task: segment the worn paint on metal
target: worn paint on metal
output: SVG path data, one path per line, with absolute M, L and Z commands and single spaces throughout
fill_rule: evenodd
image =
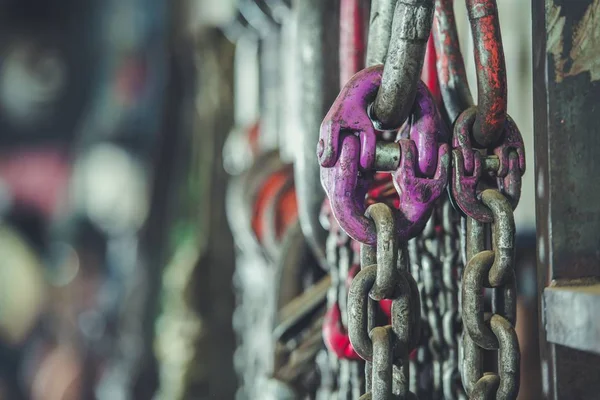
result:
M 583 73 L 589 72 L 591 81 L 600 80 L 600 59 L 597 55 L 600 51 L 600 15 L 600 0 L 595 0 L 588 7 L 580 21 L 568 33 L 565 28 L 567 20 L 561 13 L 563 7 L 554 5 L 547 8 L 546 15 L 547 43 L 546 48 L 548 53 L 552 54 L 554 59 L 555 79 L 557 84 L 567 77 L 571 77 Z M 569 53 L 564 55 L 565 41 L 570 39 L 571 40 Z

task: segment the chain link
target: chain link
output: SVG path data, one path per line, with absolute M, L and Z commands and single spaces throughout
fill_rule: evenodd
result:
M 462 372 L 465 388 L 471 399 L 516 399 L 519 390 L 520 356 L 518 341 L 514 326 L 516 322 L 516 292 L 514 266 L 514 242 L 515 230 L 513 209 L 508 199 L 497 190 L 487 189 L 481 193 L 481 202 L 492 211 L 493 217 L 491 237 L 492 250 L 485 250 L 486 236 L 489 227 L 469 217 L 467 225 L 467 254 L 469 260 L 465 268 L 461 293 L 463 321 L 464 326 L 462 358 L 463 365 Z M 497 373 L 484 373 L 483 368 L 484 350 L 498 350 Z M 484 308 L 484 290 L 492 288 L 492 316 L 487 318 Z
M 416 347 L 420 332 L 420 300 L 416 282 L 409 273 L 406 254 L 404 247 L 399 251 L 391 209 L 383 203 L 377 203 L 368 207 L 367 214 L 374 222 L 377 234 L 377 248 L 363 244 L 361 248 L 361 270 L 352 281 L 348 297 L 348 332 L 355 351 L 367 362 L 365 370 L 366 382 L 366 393 L 360 399 L 387 399 L 397 396 L 401 398 L 416 397 L 409 389 L 409 354 Z M 392 301 L 390 320 L 382 325 L 382 317 L 375 306 L 377 301 L 387 299 Z

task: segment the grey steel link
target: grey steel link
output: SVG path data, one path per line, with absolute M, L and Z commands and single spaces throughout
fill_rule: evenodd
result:
M 370 206 L 366 211 L 365 215 L 373 220 L 375 224 L 377 232 L 377 248 L 376 252 L 377 272 L 375 284 L 370 293 L 371 297 L 375 300 L 379 300 L 392 297 L 398 281 L 397 261 L 398 251 L 397 242 L 395 239 L 395 226 L 392 211 L 389 207 L 382 203 L 377 203 Z
M 366 65 L 371 66 L 380 64 L 384 64 L 387 55 L 391 34 L 393 17 L 396 6 L 397 0 L 372 0 L 371 4 L 369 29 L 368 36 L 366 60 Z
M 406 119 L 415 99 L 417 85 L 420 79 L 426 48 L 432 25 L 434 4 L 432 0 L 404 0 L 398 1 L 388 0 L 388 3 L 395 3 L 394 13 L 390 30 L 388 20 L 382 20 L 380 24 L 376 19 L 384 17 L 383 13 L 388 12 L 393 5 L 376 2 L 372 3 L 372 12 L 371 16 L 373 37 L 369 37 L 369 46 L 373 45 L 376 49 L 370 50 L 368 61 L 384 61 L 384 68 L 381 85 L 371 110 L 379 128 L 383 130 L 389 130 L 398 129 Z M 384 60 L 380 59 L 388 39 L 387 53 Z M 384 34 L 389 28 L 389 35 Z
M 371 393 L 372 399 L 389 399 L 392 392 L 392 366 L 394 358 L 393 349 L 393 333 L 390 326 L 384 327 L 376 327 L 371 330 L 370 335 L 373 345 L 372 380 Z
M 482 202 L 492 211 L 494 218 L 491 237 L 492 247 L 491 251 L 485 249 L 487 227 L 471 218 L 467 222 L 467 256 L 469 260 L 464 272 L 462 292 L 462 312 L 464 328 L 462 355 L 462 375 L 465 388 L 471 399 L 516 399 L 519 390 L 520 356 L 518 341 L 514 326 L 516 322 L 516 294 L 514 264 L 514 241 L 515 229 L 512 205 L 498 190 L 488 189 L 481 193 Z M 484 350 L 498 350 L 498 373 L 484 373 L 483 368 Z M 484 307 L 484 288 L 493 288 L 492 316 L 487 319 Z
M 409 353 L 416 347 L 420 334 L 420 299 L 417 284 L 408 270 L 408 258 L 405 253 L 405 246 L 399 246 L 393 233 L 395 229 L 391 209 L 381 202 L 370 206 L 366 214 L 373 219 L 377 230 L 377 244 L 376 248 L 362 244 L 361 249 L 361 270 L 352 281 L 348 297 L 348 334 L 353 347 L 360 356 L 367 361 L 365 369 L 366 393 L 359 399 L 368 399 L 417 398 L 410 390 L 410 374 Z M 388 299 L 392 300 L 391 325 L 377 326 L 376 304 L 375 300 Z M 387 280 L 394 281 L 392 286 Z M 380 262 L 386 265 L 380 267 Z

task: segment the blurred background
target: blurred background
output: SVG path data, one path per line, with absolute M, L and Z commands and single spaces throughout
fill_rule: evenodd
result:
M 248 166 L 253 159 L 246 142 L 225 141 L 234 127 L 255 122 L 260 110 L 258 99 L 239 94 L 255 91 L 259 73 L 251 64 L 235 64 L 237 2 L 233 0 L 7 0 L 0 2 L 0 340 L 0 400 L 153 399 L 234 399 L 239 385 L 234 310 L 238 301 L 234 254 L 238 254 L 226 218 L 226 197 L 229 175 Z M 528 162 L 533 165 L 531 54 L 531 10 L 519 0 L 499 0 L 509 82 L 509 111 L 520 127 L 528 150 Z M 528 379 L 523 381 L 522 398 L 538 399 L 537 358 L 533 168 L 529 169 L 523 181 L 523 196 L 516 215 L 519 234 L 519 286 L 522 302 L 519 332 Z M 462 1 L 455 6 L 464 55 L 472 54 L 469 29 Z M 470 77 L 474 77 L 474 59 L 464 56 Z M 281 113 L 294 122 L 294 111 L 280 109 Z

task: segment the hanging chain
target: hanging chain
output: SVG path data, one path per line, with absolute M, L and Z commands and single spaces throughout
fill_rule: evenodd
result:
M 360 356 L 367 361 L 366 368 L 366 393 L 360 399 L 387 399 L 394 395 L 402 398 L 415 397 L 409 390 L 409 354 L 416 346 L 420 333 L 420 302 L 417 285 L 408 270 L 405 246 L 399 249 L 392 209 L 383 203 L 377 203 L 367 208 L 367 214 L 373 221 L 376 227 L 377 237 L 377 247 L 366 245 L 361 246 L 361 269 L 352 282 L 348 298 L 348 330 L 353 347 Z M 376 301 L 391 300 L 392 304 L 390 319 L 387 324 L 380 324 L 381 316 L 377 316 Z
M 447 198 L 444 198 L 435 210 L 422 234 L 410 241 L 408 245 L 411 270 L 421 294 L 422 340 L 415 355 L 411 360 L 411 389 L 422 398 L 431 399 L 461 399 L 465 397 L 460 380 L 460 374 L 458 368 L 458 346 L 461 334 L 460 308 L 458 304 L 458 297 L 460 281 L 456 278 L 462 275 L 462 264 L 459 252 L 460 242 L 457 226 L 460 222 L 458 217 Z
M 455 203 L 466 216 L 464 225 L 463 260 L 466 265 L 462 279 L 461 306 L 464 329 L 460 352 L 460 366 L 464 388 L 471 399 L 515 399 L 519 389 L 519 347 L 514 327 L 516 320 L 516 294 L 514 264 L 514 243 L 515 229 L 513 211 L 520 197 L 521 177 L 525 170 L 525 155 L 522 137 L 515 123 L 506 113 L 507 98 L 505 66 L 496 0 L 465 0 L 472 30 L 477 70 L 477 106 L 473 105 L 460 50 L 451 0 L 436 0 L 434 34 L 438 60 L 437 65 L 446 115 L 450 123 L 454 123 L 452 197 Z M 498 350 L 496 372 L 483 373 L 484 350 Z M 492 292 L 491 313 L 485 312 L 484 295 Z M 491 250 L 485 250 L 491 240 Z
M 492 211 L 494 220 L 492 224 L 492 250 L 484 250 L 485 225 L 473 219 L 469 220 L 467 249 L 471 257 L 464 271 L 462 294 L 463 323 L 465 332 L 463 338 L 463 380 L 465 387 L 471 398 L 492 399 L 515 399 L 519 389 L 520 359 L 519 345 L 514 326 L 516 322 L 516 287 L 514 265 L 514 248 L 515 226 L 512 206 L 507 198 L 497 190 L 487 189 L 481 193 L 481 202 Z M 483 350 L 498 350 L 498 373 L 483 373 Z M 492 314 L 490 318 L 484 311 L 484 292 L 485 288 L 492 289 Z

